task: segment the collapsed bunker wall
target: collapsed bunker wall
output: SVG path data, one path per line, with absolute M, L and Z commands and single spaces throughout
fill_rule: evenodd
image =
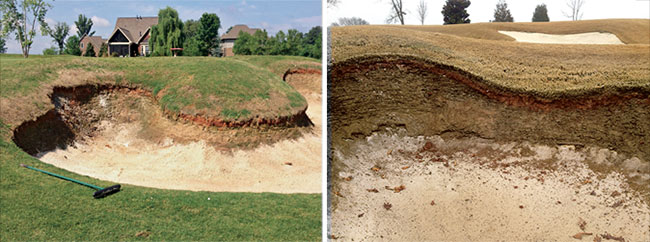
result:
M 113 85 L 82 85 L 68 87 L 60 86 L 54 87 L 49 97 L 55 107 L 33 120 L 24 122 L 13 130 L 13 142 L 30 155 L 36 155 L 59 148 L 63 149 L 77 141 L 92 137 L 101 121 L 111 119 L 111 111 L 102 111 L 100 107 L 105 105 L 105 97 L 97 97 L 118 93 L 148 99 L 155 105 L 158 101 L 151 91 L 137 87 Z M 194 124 L 200 126 L 230 129 L 249 128 L 245 132 L 250 134 L 250 129 L 269 127 L 276 129 L 314 126 L 307 115 L 305 109 L 291 115 L 272 118 L 252 118 L 244 120 L 236 120 L 230 121 L 217 118 L 173 112 L 168 110 L 161 110 L 164 118 L 175 121 Z M 130 108 L 110 107 L 108 108 L 118 109 L 122 112 L 133 112 Z M 288 136 L 279 131 L 277 136 Z M 286 131 L 290 133 L 295 131 Z M 271 139 L 279 139 L 275 137 Z
M 650 162 L 650 91 L 642 88 L 609 88 L 579 95 L 559 95 L 555 97 L 544 97 L 529 93 L 518 92 L 496 87 L 465 71 L 449 66 L 410 56 L 372 56 L 356 58 L 333 64 L 328 74 L 328 116 L 330 124 L 332 148 L 342 152 L 346 151 L 344 140 L 363 138 L 385 127 L 404 127 L 411 136 L 447 135 L 454 137 L 474 136 L 499 142 L 522 141 L 546 144 L 567 144 L 579 146 L 590 145 L 611 149 Z

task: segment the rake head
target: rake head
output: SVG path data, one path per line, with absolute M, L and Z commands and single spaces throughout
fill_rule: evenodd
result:
M 105 189 L 97 190 L 93 195 L 93 197 L 97 199 L 102 198 L 103 198 L 112 194 L 116 193 L 120 191 L 121 185 L 117 184 L 109 187 L 103 188 Z

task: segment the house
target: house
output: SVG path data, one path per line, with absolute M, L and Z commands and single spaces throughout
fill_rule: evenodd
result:
M 107 39 L 102 39 L 101 36 L 90 36 L 84 35 L 81 39 L 79 46 L 83 57 L 85 54 L 89 44 L 93 44 L 93 52 L 94 50 L 96 56 L 99 56 L 99 54 L 101 47 L 103 43 L 106 43 Z
M 150 36 L 151 26 L 158 24 L 158 17 L 121 17 L 117 19 L 114 30 L 107 40 L 108 48 L 108 54 L 112 56 L 114 52 L 119 56 L 145 56 L 151 52 L 151 48 L 148 43 Z
M 248 33 L 252 35 L 258 30 L 261 30 L 258 28 L 250 28 L 246 25 L 235 25 L 226 33 L 221 36 L 221 49 L 224 57 L 225 56 L 234 56 L 233 47 L 234 47 L 234 43 L 238 37 L 240 32 L 244 32 Z

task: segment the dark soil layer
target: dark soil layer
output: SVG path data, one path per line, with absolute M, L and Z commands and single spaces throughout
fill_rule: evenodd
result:
M 525 93 L 519 93 L 490 86 L 477 77 L 455 68 L 410 57 L 384 56 L 359 59 L 354 59 L 334 64 L 330 69 L 328 85 L 328 114 L 331 130 L 333 148 L 345 152 L 344 140 L 364 137 L 385 127 L 405 127 L 411 136 L 431 136 L 435 135 L 459 137 L 474 136 L 497 141 L 526 141 L 545 144 L 572 144 L 577 146 L 590 145 L 612 149 L 627 155 L 635 156 L 650 162 L 650 92 L 640 88 L 603 89 L 579 96 L 538 97 Z
M 84 85 L 72 87 L 54 87 L 50 98 L 55 107 L 35 120 L 24 122 L 14 130 L 13 141 L 22 149 L 32 155 L 60 148 L 63 149 L 77 141 L 92 137 L 99 127 L 101 121 L 131 122 L 135 119 L 143 119 L 146 124 L 147 138 L 154 139 L 161 134 L 165 133 L 159 125 L 155 125 L 157 119 L 152 117 L 159 113 L 169 119 L 181 122 L 204 126 L 208 137 L 206 141 L 212 145 L 229 148 L 239 148 L 254 147 L 261 143 L 272 143 L 284 138 L 296 137 L 296 130 L 313 125 L 304 110 L 292 116 L 269 119 L 251 119 L 239 122 L 219 120 L 159 110 L 150 111 L 160 106 L 154 105 L 157 101 L 150 91 L 139 88 L 111 85 Z M 106 107 L 105 101 L 98 97 L 108 98 L 114 93 L 120 93 L 118 104 Z M 206 137 L 177 137 L 176 141 L 193 141 Z M 222 130 L 223 137 L 214 134 Z

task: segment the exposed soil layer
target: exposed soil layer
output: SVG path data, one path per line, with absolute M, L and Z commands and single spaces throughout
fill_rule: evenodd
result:
M 14 142 L 24 150 L 42 161 L 73 172 L 118 183 L 160 188 L 202 191 L 305 193 L 321 193 L 320 92 L 310 90 L 302 94 L 309 100 L 309 108 L 298 115 L 305 117 L 290 118 L 272 122 L 250 122 L 237 127 L 220 127 L 196 121 L 196 117 L 187 119 L 164 112 L 150 92 L 137 88 L 89 85 L 72 88 L 56 88 L 51 97 L 55 109 L 34 121 L 26 122 L 14 130 Z M 287 80 L 289 84 L 299 81 L 306 83 L 313 81 L 320 83 L 320 79 L 311 78 L 307 80 L 290 75 Z M 307 116 L 313 116 L 318 122 L 315 126 Z
M 83 85 L 72 87 L 54 87 L 50 97 L 55 108 L 35 120 L 25 122 L 15 129 L 13 139 L 16 144 L 31 155 L 35 155 L 40 152 L 49 151 L 57 147 L 64 148 L 76 139 L 84 139 L 96 131 L 100 121 L 112 118 L 114 110 L 101 112 L 98 106 L 105 106 L 105 98 L 113 93 L 120 93 L 139 98 L 141 97 L 151 99 L 152 103 L 156 103 L 154 96 L 150 91 L 138 88 L 113 85 Z M 252 119 L 241 121 L 225 121 L 217 118 L 205 117 L 198 115 L 190 115 L 168 111 L 163 112 L 164 116 L 173 120 L 208 127 L 236 130 L 239 128 L 256 127 L 249 130 L 260 129 L 275 129 L 279 130 L 284 127 L 307 127 L 313 125 L 304 110 L 294 115 L 269 119 Z M 45 139 L 42 134 L 48 134 Z M 266 143 L 273 140 L 265 140 Z M 153 106 L 149 108 L 160 108 Z M 94 100 L 95 103 L 88 103 Z
M 321 70 L 315 69 L 294 68 L 293 68 L 289 69 L 283 74 L 283 80 L 286 81 L 288 76 L 296 74 L 303 74 L 322 75 Z
M 650 93 L 644 89 L 626 88 L 595 90 L 580 96 L 540 97 L 488 85 L 479 78 L 459 69 L 418 59 L 391 56 L 352 60 L 333 65 L 328 86 L 331 94 L 329 100 L 330 109 L 328 114 L 332 129 L 334 145 L 341 140 L 357 137 L 361 138 L 382 127 L 405 126 L 411 135 L 441 135 L 445 134 L 468 135 L 503 141 L 527 141 L 551 144 L 597 145 L 645 159 L 650 161 Z
M 578 95 L 539 96 L 492 85 L 467 71 L 411 57 L 389 56 L 374 56 L 333 63 L 328 74 L 328 118 L 331 131 L 328 186 L 330 197 L 331 237 L 346 240 L 446 240 L 457 241 L 480 240 L 567 240 L 581 232 L 599 236 L 610 235 L 638 241 L 649 236 L 648 200 L 650 192 L 650 94 L 641 88 L 605 88 Z M 588 220 L 587 228 L 571 227 L 567 225 L 579 223 L 578 218 Z M 617 197 L 617 193 L 626 194 L 625 198 Z

